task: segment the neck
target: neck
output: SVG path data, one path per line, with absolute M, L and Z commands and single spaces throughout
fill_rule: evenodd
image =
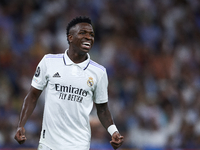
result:
M 86 60 L 87 58 L 87 53 L 83 54 L 78 54 L 80 53 L 74 52 L 74 51 L 69 49 L 67 52 L 68 57 L 75 63 L 80 63 Z

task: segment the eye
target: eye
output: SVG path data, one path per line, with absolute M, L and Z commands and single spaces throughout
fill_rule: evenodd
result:
M 90 36 L 94 37 L 95 36 L 94 33 L 91 33 Z
M 81 31 L 80 30 L 79 34 L 83 35 L 87 33 L 85 31 Z

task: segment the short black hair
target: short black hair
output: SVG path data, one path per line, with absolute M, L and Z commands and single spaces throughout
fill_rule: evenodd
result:
M 82 16 L 80 16 L 73 19 L 73 20 L 68 23 L 67 27 L 66 31 L 67 29 L 67 36 L 69 34 L 69 30 L 74 26 L 79 23 L 88 23 L 92 25 L 91 19 L 88 17 Z

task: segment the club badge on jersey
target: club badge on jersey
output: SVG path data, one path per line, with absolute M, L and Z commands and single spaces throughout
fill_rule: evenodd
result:
M 87 82 L 87 84 L 89 87 L 93 86 L 94 82 L 93 83 L 93 78 L 91 77 L 90 76 Z

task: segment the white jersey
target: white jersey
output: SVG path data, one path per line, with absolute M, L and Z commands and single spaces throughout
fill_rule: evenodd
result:
M 49 147 L 53 150 L 64 150 L 68 149 L 73 150 L 89 150 L 90 145 L 91 133 L 89 119 L 89 115 L 93 107 L 93 102 L 98 103 L 106 103 L 108 100 L 108 95 L 107 90 L 108 82 L 106 70 L 103 66 L 100 65 L 91 60 L 88 53 L 88 59 L 81 63 L 77 64 L 71 61 L 67 54 L 67 50 L 64 54 L 51 54 L 45 55 L 38 65 L 34 76 L 31 85 L 37 89 L 41 90 L 45 89 L 45 102 L 43 120 L 42 129 L 40 139 L 40 143 L 42 143 Z

